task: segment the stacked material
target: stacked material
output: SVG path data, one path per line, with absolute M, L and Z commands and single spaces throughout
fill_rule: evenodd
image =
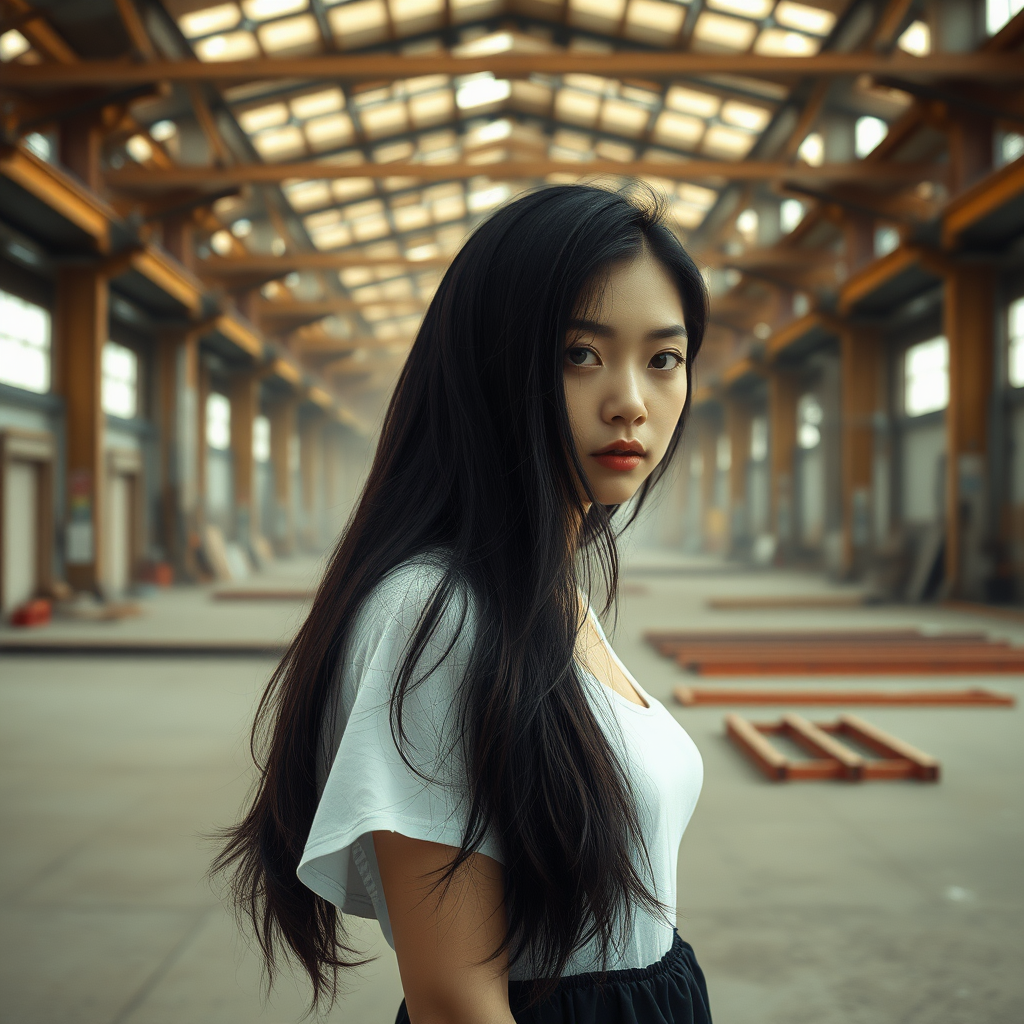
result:
M 804 631 L 658 632 L 647 633 L 644 638 L 661 653 L 693 673 L 706 676 L 743 675 L 833 675 L 988 674 L 1024 673 L 1024 648 L 1011 647 L 1007 641 L 990 639 L 980 631 L 931 634 L 909 629 L 882 630 Z

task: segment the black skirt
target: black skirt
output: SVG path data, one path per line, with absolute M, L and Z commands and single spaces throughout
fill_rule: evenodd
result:
M 675 933 L 672 947 L 660 961 L 645 968 L 610 971 L 604 974 L 574 975 L 561 979 L 552 995 L 531 1007 L 526 1008 L 531 982 L 509 982 L 510 1007 L 517 1024 L 711 1024 L 711 1019 L 706 983 L 691 946 Z M 395 1024 L 411 1024 L 404 999 Z

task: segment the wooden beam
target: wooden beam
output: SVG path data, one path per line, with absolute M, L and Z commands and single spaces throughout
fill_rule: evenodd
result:
M 380 257 L 349 251 L 345 252 L 297 252 L 281 256 L 255 255 L 220 257 L 213 256 L 197 262 L 195 270 L 200 276 L 217 277 L 227 277 L 266 274 L 282 277 L 293 271 L 318 269 L 333 270 L 355 267 L 376 267 L 389 266 L 401 270 L 433 269 L 447 267 L 451 258 L 443 257 L 421 260 L 413 260 L 400 255 Z
M 10 89 L 47 88 L 103 83 L 132 84 L 157 81 L 230 83 L 260 80 L 395 80 L 435 74 L 464 75 L 488 72 L 503 78 L 526 78 L 533 74 L 589 73 L 604 76 L 640 76 L 651 79 L 727 74 L 762 77 L 814 76 L 845 77 L 863 75 L 906 77 L 913 80 L 941 78 L 1016 81 L 1024 80 L 1024 66 L 1015 52 L 934 53 L 922 58 L 899 52 L 893 54 L 824 52 L 807 57 L 778 57 L 753 54 L 629 51 L 597 54 L 569 51 L 550 53 L 518 54 L 507 53 L 474 57 L 457 57 L 447 54 L 417 56 L 388 54 L 311 56 L 216 62 L 159 60 L 139 65 L 114 60 L 86 61 L 64 65 L 4 64 L 1 77 Z
M 158 56 L 135 6 L 133 0 L 115 0 L 118 11 L 125 29 L 138 53 L 147 61 L 154 61 Z
M 109 187 L 139 192 L 199 186 L 220 187 L 250 183 L 281 183 L 291 180 L 330 180 L 360 178 L 382 179 L 398 176 L 432 181 L 473 178 L 485 175 L 492 180 L 542 178 L 552 174 L 570 174 L 582 178 L 594 176 L 648 177 L 685 181 L 720 179 L 727 181 L 896 182 L 944 181 L 948 173 L 945 165 L 929 163 L 872 163 L 861 161 L 815 166 L 763 160 L 721 161 L 682 158 L 676 163 L 642 160 L 623 162 L 601 159 L 584 162 L 548 160 L 507 160 L 485 164 L 462 161 L 445 164 L 432 164 L 407 162 L 340 164 L 308 161 L 295 163 L 255 164 L 229 167 L 124 168 L 107 172 L 106 180 Z
M 202 285 L 189 271 L 170 256 L 153 246 L 147 246 L 143 251 L 134 253 L 130 259 L 131 267 L 195 315 L 199 313 L 202 307 L 203 289 Z
M 19 146 L 0 150 L 0 174 L 15 182 L 62 216 L 93 237 L 97 248 L 104 253 L 109 247 L 110 224 L 118 218 L 114 211 L 69 175 Z
M 319 300 L 292 300 L 277 301 L 258 299 L 253 303 L 253 313 L 262 319 L 306 317 L 311 318 L 320 318 L 339 313 L 360 311 L 369 307 L 390 306 L 400 306 L 408 313 L 422 313 L 426 307 L 423 302 L 415 299 L 383 300 L 376 302 L 357 302 L 339 297 L 335 299 Z

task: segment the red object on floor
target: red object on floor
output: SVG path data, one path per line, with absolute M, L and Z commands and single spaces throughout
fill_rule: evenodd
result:
M 14 610 L 11 617 L 11 624 L 15 626 L 34 626 L 50 623 L 52 611 L 51 602 L 44 598 L 38 598 L 26 602 Z
M 173 583 L 173 568 L 168 562 L 157 562 L 150 563 L 143 568 L 141 575 L 144 582 L 148 582 L 160 587 L 170 587 Z

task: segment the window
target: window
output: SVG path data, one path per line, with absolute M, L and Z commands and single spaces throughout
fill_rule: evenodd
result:
M 821 438 L 820 426 L 823 420 L 823 409 L 816 395 L 811 392 L 802 396 L 799 400 L 797 410 L 797 443 L 800 448 L 806 450 L 814 449 L 820 444 Z
M 0 291 L 0 382 L 38 393 L 46 393 L 50 387 L 50 314 L 46 309 L 4 292 Z
M 270 461 L 271 455 L 271 431 L 268 417 L 260 415 L 255 418 L 253 424 L 253 457 L 256 462 L 265 463 Z
M 874 234 L 874 255 L 879 258 L 895 250 L 900 245 L 900 236 L 898 230 L 890 226 L 883 225 L 876 227 Z
M 986 0 L 986 27 L 989 35 L 994 35 L 1002 29 L 1024 6 L 1024 0 Z
M 103 411 L 107 414 L 123 418 L 134 418 L 138 411 L 138 355 L 127 347 L 108 341 L 104 346 L 102 354 L 102 370 L 101 403 Z
M 768 425 L 766 416 L 756 416 L 751 420 L 750 443 L 750 460 L 755 463 L 761 463 L 767 459 L 768 451 Z
M 716 443 L 716 467 L 719 472 L 727 472 L 731 469 L 732 461 L 732 456 L 731 441 L 728 434 L 723 433 L 718 435 Z
M 206 435 L 208 447 L 218 450 L 227 450 L 230 446 L 230 426 L 231 414 L 230 403 L 227 397 L 218 393 L 210 393 L 207 398 L 206 409 Z
M 1009 382 L 1014 388 L 1024 387 L 1024 295 L 1010 303 L 1008 310 L 1008 316 Z
M 906 352 L 904 364 L 904 410 L 907 416 L 913 417 L 944 409 L 949 400 L 948 341 L 943 335 L 910 347 Z
M 1003 166 L 1016 160 L 1024 153 L 1024 135 L 1013 132 L 997 132 L 995 162 L 996 166 Z

